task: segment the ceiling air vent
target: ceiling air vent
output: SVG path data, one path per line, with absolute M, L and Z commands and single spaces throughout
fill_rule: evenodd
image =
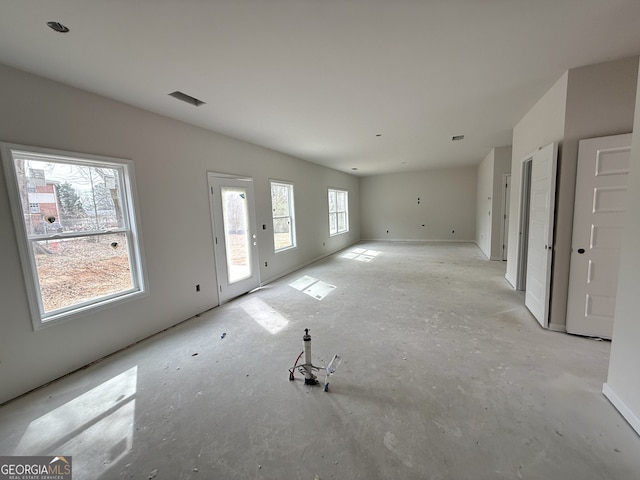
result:
M 70 31 L 68 27 L 59 22 L 53 21 L 49 21 L 48 23 L 47 21 L 47 26 L 53 30 L 59 33 L 66 33 Z
M 459 141 L 464 139 L 464 135 L 457 135 L 452 137 L 452 141 Z
M 195 106 L 197 107 L 202 105 L 206 103 L 196 98 L 179 91 L 175 91 L 169 94 L 169 95 L 177 99 Z

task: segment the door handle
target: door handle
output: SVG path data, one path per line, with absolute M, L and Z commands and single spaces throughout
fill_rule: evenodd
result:
M 580 248 L 577 250 L 578 254 L 583 254 L 585 253 L 585 249 L 584 248 Z

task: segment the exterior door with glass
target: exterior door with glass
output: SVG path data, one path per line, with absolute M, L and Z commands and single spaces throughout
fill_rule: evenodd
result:
M 221 304 L 260 286 L 258 252 L 255 223 L 255 209 L 253 193 L 253 179 L 209 173 L 208 177 L 213 225 L 213 234 L 216 271 L 219 293 L 219 303 Z

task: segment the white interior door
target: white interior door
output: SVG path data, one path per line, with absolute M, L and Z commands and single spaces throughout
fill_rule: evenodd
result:
M 235 297 L 245 293 L 259 286 L 259 265 L 255 221 L 255 209 L 253 195 L 253 180 L 249 178 L 234 177 L 208 173 L 213 223 L 214 247 L 216 266 L 216 273 L 219 289 L 219 300 L 221 304 Z
M 554 217 L 557 155 L 557 145 L 553 143 L 532 154 L 530 206 L 525 304 L 533 315 L 544 328 L 548 328 L 549 300 L 550 296 Z
M 631 134 L 580 140 L 577 173 L 572 246 L 566 327 L 568 332 L 581 335 L 611 338 L 612 334 L 622 231 L 626 206 L 626 195 L 631 139 Z

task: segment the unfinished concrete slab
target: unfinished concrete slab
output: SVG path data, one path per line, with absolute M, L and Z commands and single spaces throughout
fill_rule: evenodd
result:
M 0 455 L 72 455 L 76 479 L 156 478 L 161 479 L 560 479 L 636 479 L 640 470 L 640 439 L 600 392 L 607 374 L 610 343 L 542 330 L 523 305 L 523 297 L 504 281 L 504 263 L 486 261 L 474 244 L 405 244 L 370 242 L 357 247 L 380 252 L 372 262 L 346 262 L 341 252 L 188 321 L 1 407 L 0 412 Z M 287 372 L 301 351 L 304 328 L 310 328 L 314 364 L 324 365 L 338 352 L 343 362 L 331 380 L 330 390 L 304 385 L 300 374 L 290 383 Z M 338 287 L 320 302 L 293 289 L 289 285 L 305 275 Z

